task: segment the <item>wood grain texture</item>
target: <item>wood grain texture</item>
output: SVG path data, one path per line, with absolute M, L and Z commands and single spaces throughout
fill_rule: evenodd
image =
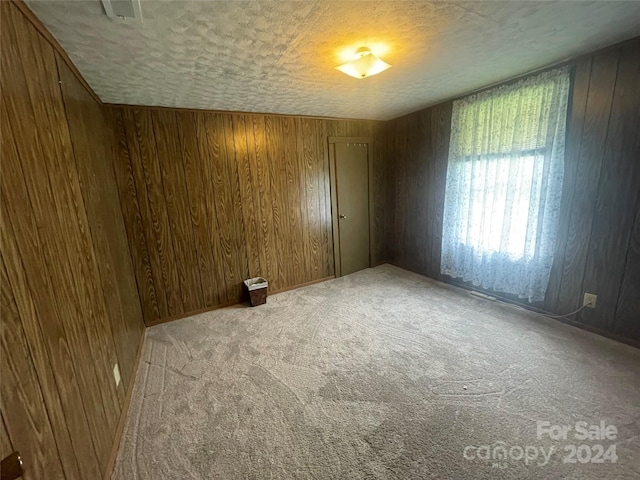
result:
M 119 390 L 122 395 L 132 370 L 138 341 L 143 329 L 142 314 L 122 214 L 117 201 L 118 193 L 111 163 L 103 159 L 114 158 L 116 151 L 115 131 L 103 108 L 94 101 L 63 62 L 57 61 L 69 129 L 73 145 L 75 161 L 90 228 L 91 237 L 98 265 L 109 319 L 122 374 L 123 383 Z
M 4 418 L 0 418 L 0 457 L 5 458 L 13 452 L 14 450 L 9 436 Z
M 410 192 L 406 170 L 410 154 L 407 135 L 409 125 L 409 121 L 408 117 L 404 117 L 397 120 L 395 135 L 392 136 L 392 141 L 394 145 L 394 161 L 397 174 L 394 175 L 396 196 L 394 201 L 395 213 L 394 237 L 395 235 L 394 252 L 396 261 L 403 265 L 409 265 L 411 252 L 406 248 L 407 234 L 407 229 L 409 225 L 408 207 L 410 196 L 413 192 Z M 421 225 L 424 219 L 419 219 Z
M 235 149 L 235 133 L 233 129 L 233 117 L 226 115 L 222 115 L 222 124 L 224 143 L 226 150 L 226 156 L 223 163 L 225 168 L 227 181 L 225 185 L 230 188 L 229 192 L 231 201 L 231 215 L 233 219 L 232 240 L 232 251 L 234 262 L 234 268 L 233 285 L 230 285 L 232 299 L 240 299 L 242 296 L 242 281 L 248 277 L 248 258 L 247 254 L 248 248 L 245 235 L 245 226 L 242 218 L 241 197 L 238 163 L 238 159 L 242 152 Z
M 298 155 L 297 146 L 297 133 L 295 125 L 295 119 L 288 117 L 282 117 L 285 191 L 287 192 L 287 231 L 291 233 L 289 237 L 290 251 L 290 266 L 292 270 L 289 275 L 297 285 L 305 282 L 306 273 L 309 269 L 307 260 L 304 255 L 304 247 L 305 243 L 303 222 L 300 207 L 305 200 L 304 191 L 304 179 L 300 177 L 300 166 L 304 161 L 304 155 Z
M 584 291 L 598 294 L 598 308 L 581 311 L 571 322 L 597 332 L 633 342 L 640 340 L 640 307 L 638 300 L 640 265 L 638 258 L 638 218 L 640 187 L 640 109 L 637 86 L 640 82 L 640 38 L 575 60 L 568 118 L 563 194 L 557 246 L 544 308 L 548 311 L 564 314 L 581 306 Z M 451 113 L 450 101 L 386 123 L 385 163 L 392 174 L 391 200 L 387 202 L 386 223 L 393 226 L 391 235 L 385 243 L 390 253 L 388 260 L 405 268 L 446 281 L 452 280 L 440 276 L 440 253 L 442 238 L 442 218 Z
M 45 397 L 60 449 L 65 451 L 69 459 L 64 466 L 70 468 L 74 458 L 82 457 L 83 461 L 77 464 L 84 477 L 99 472 L 97 461 L 85 415 L 73 415 L 83 409 L 80 391 L 76 381 L 68 381 L 75 378 L 75 371 L 66 341 L 66 335 L 57 313 L 58 308 L 50 277 L 46 269 L 46 259 L 51 253 L 49 246 L 42 244 L 32 207 L 35 203 L 29 198 L 26 185 L 20 167 L 18 153 L 13 142 L 12 131 L 8 123 L 9 117 L 2 102 L 2 143 L 3 173 L 0 177 L 2 181 L 2 252 L 14 295 L 42 387 L 46 393 Z M 81 440 L 73 450 L 76 455 L 71 456 L 71 437 Z M 11 223 L 11 216 L 19 218 L 15 230 Z M 41 323 L 40 318 L 47 318 L 46 329 Z M 31 288 L 40 293 L 32 297 Z M 5 199 L 11 191 L 11 202 Z M 34 201 L 39 202 L 39 198 L 35 196 Z
M 266 259 L 262 265 L 264 276 L 272 282 L 277 282 L 276 278 L 278 262 L 277 247 L 273 217 L 271 186 L 269 171 L 269 161 L 267 156 L 266 133 L 266 122 L 263 116 L 252 116 L 254 152 L 256 156 L 251 158 L 254 162 L 252 170 L 255 180 L 255 188 L 254 192 L 255 198 L 254 207 L 256 207 L 255 213 L 260 225 L 258 232 L 261 244 L 260 249 Z
M 589 89 L 590 77 L 593 57 L 586 57 L 577 61 L 572 73 L 572 82 L 567 115 L 567 128 L 565 152 L 565 166 L 556 252 L 555 259 L 565 258 L 571 215 L 573 197 L 576 189 L 576 182 L 580 153 L 581 141 Z M 544 306 L 551 311 L 557 311 L 560 286 L 563 276 L 563 262 L 557 261 L 553 263 Z
M 207 182 L 210 177 L 207 165 L 200 161 L 200 155 L 208 159 L 208 148 L 199 141 L 198 130 L 198 123 L 199 119 L 196 114 L 187 112 L 177 112 L 177 119 L 182 155 L 182 164 L 184 168 L 185 180 L 190 219 L 193 226 L 194 246 L 197 257 L 197 268 L 200 280 L 200 287 L 202 291 L 201 303 L 205 305 L 215 305 L 218 300 L 217 283 L 215 273 L 215 262 L 210 242 L 210 237 L 216 234 L 211 228 L 208 211 L 210 207 L 204 199 L 207 195 L 206 190 Z
M 9 419 L 8 432 L 12 442 L 21 446 L 20 453 L 29 466 L 27 478 L 35 479 L 42 478 L 63 479 L 64 475 L 60 459 L 56 451 L 56 446 L 36 372 L 33 365 L 15 301 L 11 292 L 3 262 L 0 266 L 1 281 L 0 304 L 3 315 L 3 325 L 1 339 L 0 369 L 2 377 L 0 391 L 2 395 L 3 417 Z
M 396 225 L 391 233 L 390 260 L 403 267 L 439 279 L 442 227 L 442 215 L 444 204 L 444 186 L 446 182 L 446 165 L 448 153 L 449 133 L 451 117 L 451 103 L 447 103 L 397 119 L 388 127 L 387 160 L 393 179 L 392 193 L 386 193 L 392 199 L 386 203 L 394 210 L 387 217 Z
M 168 109 L 136 109 L 118 108 L 116 118 L 120 131 L 121 156 L 114 165 L 139 287 L 150 290 L 141 294 L 145 320 L 148 324 L 225 304 L 238 302 L 242 295 L 242 280 L 260 275 L 268 279 L 271 292 L 333 276 L 333 264 L 327 138 L 340 133 L 352 133 L 357 136 L 371 136 L 377 123 L 326 120 L 270 115 L 175 111 Z M 165 309 L 162 298 L 168 299 Z M 152 301 L 157 298 L 158 308 Z
M 452 101 L 438 106 L 437 105 L 432 121 L 432 127 L 434 131 L 435 146 L 434 153 L 433 172 L 432 174 L 435 181 L 432 185 L 433 198 L 432 209 L 433 214 L 431 228 L 433 239 L 431 255 L 431 266 L 434 278 L 441 278 L 440 271 L 441 246 L 442 242 L 442 226 L 444 210 L 445 192 L 446 183 L 438 180 L 441 179 L 446 179 L 450 136 L 450 128 L 452 113 Z
M 636 204 L 636 213 L 633 230 L 631 235 L 623 279 L 620 288 L 616 309 L 613 328 L 613 332 L 617 335 L 624 338 L 640 339 L 640 323 L 639 319 L 640 305 L 640 272 L 640 190 Z
M 424 218 L 431 219 L 428 223 L 407 221 L 409 230 L 407 237 L 409 249 L 415 256 L 415 260 L 421 270 L 426 270 L 432 277 L 437 269 L 431 265 L 431 253 L 434 242 L 434 237 L 432 227 L 434 216 L 432 210 L 434 189 L 430 184 L 435 182 L 433 175 L 435 160 L 435 137 L 432 125 L 434 112 L 420 112 L 414 116 L 409 118 L 408 141 L 408 149 L 417 153 L 408 158 L 407 178 L 409 190 L 413 195 L 408 199 L 407 208 L 409 218 Z M 427 157 L 433 160 L 425 163 L 420 160 Z M 422 141 L 425 137 L 430 140 L 426 142 Z
M 11 0 L 14 5 L 31 24 L 41 37 L 48 42 L 64 62 L 75 77 L 77 81 L 81 83 L 84 89 L 94 100 L 98 104 L 103 105 L 101 100 L 81 74 L 66 52 L 51 33 L 47 29 L 40 20 L 23 0 Z
M 303 264 L 300 270 L 300 283 L 307 283 L 310 278 L 314 278 L 314 272 L 318 273 L 318 266 L 317 243 L 311 235 L 310 229 L 312 224 L 317 223 L 317 205 L 315 201 L 314 190 L 317 190 L 317 184 L 314 180 L 313 172 L 314 168 L 314 158 L 308 146 L 316 140 L 308 128 L 305 132 L 303 119 L 291 119 L 294 125 L 295 152 L 291 162 L 294 166 L 298 178 L 297 207 L 295 211 L 298 220 L 299 242 L 300 254 Z M 308 141 L 305 149 L 305 137 Z M 297 157 L 298 162 L 294 161 Z
M 117 419 L 118 401 L 116 392 L 112 385 L 110 370 L 116 359 L 112 337 L 106 319 L 104 298 L 93 279 L 99 279 L 94 253 L 90 246 L 88 222 L 80 191 L 78 175 L 75 169 L 72 146 L 60 91 L 55 57 L 50 46 L 40 38 L 32 42 L 28 23 L 17 18 L 13 25 L 25 72 L 25 82 L 36 122 L 35 127 L 42 154 L 41 158 L 21 157 L 23 171 L 29 183 L 38 183 L 45 172 L 49 182 L 52 202 L 42 206 L 42 221 L 50 226 L 57 245 L 57 254 L 49 259 L 56 279 L 53 283 L 62 307 L 65 329 L 71 340 L 69 344 L 73 355 L 93 364 L 93 371 L 77 370 L 85 407 L 92 413 L 87 417 L 97 451 L 101 451 L 109 445 L 109 433 Z M 34 78 L 41 78 L 41 82 L 29 81 Z M 77 319 L 86 319 L 82 325 Z
M 384 263 L 386 255 L 385 249 L 386 221 L 385 213 L 387 209 L 385 204 L 386 192 L 386 171 L 385 152 L 386 130 L 384 124 L 375 126 L 372 133 L 372 156 L 373 182 L 370 193 L 373 204 L 373 227 L 372 229 L 374 237 L 371 254 L 371 264 L 374 266 Z
M 161 159 L 158 154 L 166 155 L 163 148 L 162 138 L 160 151 L 157 146 L 154 125 L 154 119 L 150 111 L 133 111 L 134 125 L 127 125 L 135 131 L 139 156 L 131 156 L 131 159 L 139 161 L 136 172 L 142 175 L 140 181 L 144 186 L 147 196 L 146 201 L 151 222 L 149 228 L 155 238 L 155 252 L 155 256 L 160 267 L 160 276 L 165 293 L 167 310 L 171 315 L 184 310 L 183 296 L 179 272 L 179 267 L 174 252 L 174 239 L 168 212 L 168 204 L 173 205 L 173 198 L 165 196 L 164 176 L 161 167 Z M 175 157 L 166 161 L 176 161 Z
M 373 138 L 379 138 L 380 143 L 374 153 L 374 170 L 375 174 L 374 188 L 375 214 L 379 219 L 376 226 L 376 247 L 380 252 L 375 264 L 391 261 L 395 256 L 394 250 L 395 246 L 395 177 L 396 177 L 394 148 L 395 130 L 395 122 L 388 122 L 378 127 L 379 133 Z
M 133 363 L 133 375 L 130 375 L 126 388 L 126 393 L 113 441 L 108 461 L 103 476 L 103 480 L 111 480 L 113 471 L 120 445 L 122 434 L 127 418 L 135 384 L 136 377 L 135 373 L 138 369 L 145 341 L 145 334 L 143 333 L 139 339 L 139 344 L 136 351 Z
M 143 326 L 139 301 L 111 166 L 116 146 L 113 125 L 104 115 L 104 107 L 95 101 L 50 42 L 35 29 L 32 22 L 13 2 L 1 2 L 2 93 L 1 106 L 2 267 L 3 311 L 3 335 L 3 391 L 2 414 L 12 447 L 23 453 L 28 478 L 99 479 L 104 469 L 124 396 L 122 387 L 116 388 L 112 375 L 113 365 L 117 362 L 124 378 L 131 378 L 133 357 Z
M 170 107 L 143 105 L 125 104 L 103 103 L 107 107 L 115 109 L 129 109 L 134 108 L 140 110 L 146 109 L 155 110 L 169 110 L 177 113 L 214 114 L 222 111 L 211 108 L 207 109 L 199 108 Z M 285 117 L 299 119 L 308 119 L 318 121 L 326 120 L 331 122 L 344 121 L 348 123 L 353 122 L 359 125 L 358 129 L 369 123 L 369 120 L 356 119 L 345 117 L 317 116 L 318 115 L 297 115 L 274 113 L 268 113 L 267 115 L 275 117 Z M 225 110 L 224 113 L 234 115 L 246 115 L 251 116 L 264 114 L 253 111 L 231 111 Z M 9 0 L 12 1 L 20 1 L 18 0 Z
M 322 234 L 321 245 L 329 247 L 324 255 L 323 253 L 324 267 L 324 275 L 330 276 L 335 274 L 334 255 L 334 248 L 332 238 L 332 218 L 330 180 L 329 153 L 329 146 L 326 139 L 330 136 L 334 136 L 331 126 L 335 126 L 338 122 L 330 122 L 324 121 L 316 125 L 317 129 L 318 145 L 318 153 L 317 158 L 320 163 L 319 167 L 319 181 L 318 198 L 322 215 Z
M 211 165 L 214 187 L 218 232 L 220 241 L 219 250 L 223 259 L 224 283 L 219 286 L 223 293 L 222 297 L 228 302 L 239 300 L 241 293 L 241 283 L 243 279 L 243 273 L 240 268 L 241 261 L 238 257 L 242 247 L 239 243 L 243 241 L 242 227 L 242 217 L 237 215 L 237 207 L 235 203 L 236 191 L 236 179 L 232 174 L 231 164 L 235 164 L 235 151 L 233 146 L 232 137 L 227 130 L 230 120 L 219 114 L 214 114 L 206 118 L 210 150 L 212 154 L 212 161 Z
M 246 120 L 244 116 L 239 115 L 232 118 L 233 132 L 233 148 L 236 153 L 236 157 L 240 196 L 240 201 L 244 231 L 244 243 L 246 248 L 247 262 L 247 269 L 249 277 L 259 276 L 262 270 L 261 267 L 257 229 L 257 221 L 254 212 L 258 213 L 255 207 L 254 202 L 252 182 L 249 159 L 249 152 L 247 139 Z
M 266 117 L 264 135 L 267 154 L 267 177 L 270 184 L 272 214 L 271 219 L 273 230 L 275 248 L 273 253 L 275 270 L 267 277 L 273 279 L 273 289 L 279 289 L 286 277 L 286 265 L 289 259 L 288 254 L 288 246 L 283 233 L 286 216 L 283 212 L 285 208 L 284 192 L 282 188 L 282 163 L 281 159 L 282 141 L 282 132 L 278 129 L 280 125 L 279 118 L 273 117 Z
M 128 232 L 136 232 L 128 234 L 131 250 L 134 255 L 133 262 L 138 265 L 145 260 L 145 272 L 150 272 L 152 278 L 145 283 L 143 287 L 149 290 L 147 295 L 142 293 L 141 297 L 155 298 L 155 309 L 160 316 L 166 316 L 170 314 L 167 300 L 165 285 L 167 281 L 166 269 L 162 267 L 161 258 L 159 252 L 162 248 L 161 239 L 157 238 L 156 221 L 151 208 L 147 188 L 146 177 L 141 156 L 142 154 L 138 140 L 138 132 L 134 110 L 121 111 L 121 124 L 123 131 L 119 133 L 121 147 L 119 152 L 123 159 L 115 159 L 114 167 L 121 197 L 121 205 L 130 205 L 122 208 L 126 226 Z M 143 228 L 143 235 L 135 231 L 139 221 Z M 128 185 L 130 178 L 133 182 L 133 186 Z M 138 281 L 139 289 L 143 289 Z M 125 158 L 129 163 L 128 167 Z
M 145 228 L 142 221 L 142 211 L 139 200 L 136 182 L 127 142 L 127 134 L 124 128 L 122 113 L 117 110 L 113 109 L 107 111 L 115 131 L 117 145 L 113 163 L 114 170 L 123 217 L 129 219 L 125 226 L 138 287 L 138 292 L 143 311 L 152 312 L 156 315 L 160 315 L 160 303 L 166 307 L 163 293 L 159 300 L 155 280 L 151 268 L 151 263 L 148 242 L 154 241 L 146 236 Z
M 637 198 L 640 191 L 640 65 L 640 42 L 621 48 L 601 169 L 583 283 L 582 292 L 595 292 L 598 296 L 597 309 L 584 309 L 578 316 L 579 321 L 604 331 L 612 331 L 622 282 L 628 267 L 630 240 L 636 214 Z
M 640 306 L 637 301 L 637 280 L 640 275 L 640 265 L 637 260 L 637 236 L 635 224 L 639 209 L 638 202 L 640 187 L 640 165 L 637 160 L 640 154 L 640 123 L 637 85 L 640 77 L 640 38 L 601 53 L 579 60 L 576 67 L 571 121 L 569 125 L 567 165 L 565 180 L 572 189 L 565 189 L 561 214 L 567 220 L 566 235 L 560 235 L 558 248 L 563 249 L 563 255 L 556 255 L 546 308 L 558 312 L 566 312 L 581 305 L 584 291 L 599 295 L 596 310 L 587 309 L 576 315 L 575 322 L 599 332 L 634 341 L 640 340 Z
M 3 71 L 12 71 L 15 75 L 4 79 L 2 92 L 17 149 L 14 166 L 3 159 L 3 181 L 12 180 L 17 184 L 23 184 L 24 191 L 28 196 L 27 211 L 33 210 L 34 223 L 25 223 L 22 209 L 15 196 L 20 187 L 3 188 L 8 220 L 13 226 L 16 236 L 16 243 L 22 248 L 30 247 L 38 231 L 43 238 L 38 250 L 44 250 L 45 256 L 35 260 L 28 251 L 23 253 L 23 260 L 28 262 L 27 275 L 38 276 L 44 271 L 49 276 L 48 285 L 53 294 L 55 308 L 48 308 L 44 318 L 57 310 L 72 358 L 93 359 L 88 342 L 87 331 L 78 324 L 77 319 L 83 318 L 76 277 L 82 275 L 77 269 L 79 263 L 73 262 L 75 272 L 67 259 L 73 258 L 69 238 L 76 244 L 79 233 L 77 216 L 73 215 L 76 206 L 71 203 L 63 177 L 68 169 L 55 163 L 61 160 L 69 160 L 67 147 L 55 143 L 49 132 L 61 133 L 59 126 L 49 118 L 50 109 L 57 109 L 58 116 L 63 114 L 62 105 L 55 105 L 45 93 L 47 84 L 54 83 L 57 87 L 57 74 L 54 78 L 34 61 L 38 58 L 33 52 L 41 40 L 30 36 L 27 22 L 11 9 L 13 4 L 4 4 L 3 21 L 11 20 L 2 31 L 3 35 L 14 33 L 15 37 L 4 40 L 2 60 L 8 64 L 8 69 L 3 63 Z M 89 371 L 76 371 L 82 398 L 80 408 L 87 407 L 92 414 L 86 416 L 91 433 L 91 443 L 101 440 L 100 431 L 108 430 L 108 422 L 102 402 L 94 361 L 84 361 L 91 366 Z M 30 62 L 23 65 L 21 50 L 29 49 Z M 61 184 L 61 191 L 51 186 Z M 26 80 L 40 78 L 41 82 Z M 50 61 L 55 61 L 51 52 Z
M 158 186 L 158 204 L 164 200 L 166 204 L 167 218 L 169 224 L 166 230 L 171 236 L 171 241 L 166 243 L 173 245 L 174 256 L 167 255 L 168 261 L 172 261 L 176 264 L 174 269 L 178 274 L 182 305 L 184 310 L 190 310 L 202 305 L 202 287 L 197 258 L 198 254 L 191 227 L 191 217 L 189 197 L 186 189 L 185 170 L 183 162 L 182 149 L 175 112 L 163 111 L 152 117 L 153 127 L 153 133 L 157 150 L 157 160 L 150 158 L 150 163 L 157 163 L 161 173 L 161 190 Z
M 619 52 L 614 50 L 613 54 L 602 54 L 593 58 L 588 95 L 580 141 L 580 152 L 574 181 L 576 186 L 571 208 L 566 242 L 562 280 L 558 294 L 558 311 L 570 312 L 576 310 L 581 303 L 582 282 L 587 258 L 593 219 L 598 192 L 605 146 L 618 64 Z
M 85 415 L 76 415 L 76 408 L 82 408 L 82 400 L 76 383 L 65 384 L 65 379 L 74 378 L 75 374 L 62 328 L 54 315 L 50 315 L 51 301 L 45 294 L 32 297 L 29 285 L 29 281 L 37 288 L 45 286 L 48 281 L 46 277 L 36 278 L 32 275 L 28 281 L 25 275 L 25 265 L 29 269 L 35 251 L 28 250 L 23 264 L 15 242 L 16 237 L 7 218 L 8 209 L 3 194 L 2 209 L 4 221 L 2 228 L 2 253 L 7 275 L 6 283 L 12 290 L 23 329 L 28 340 L 29 349 L 38 377 L 51 424 L 56 440 L 60 457 L 65 459 L 63 465 L 67 478 L 80 478 L 99 470 Z M 38 319 L 49 317 L 49 324 L 44 331 Z M 72 445 L 71 438 L 82 439 L 85 443 Z M 82 456 L 83 462 L 76 462 L 77 456 Z M 7 419 L 12 422 L 12 416 Z

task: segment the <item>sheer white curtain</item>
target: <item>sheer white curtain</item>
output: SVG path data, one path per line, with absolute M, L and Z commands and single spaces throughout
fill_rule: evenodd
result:
M 541 73 L 512 84 L 491 89 L 454 102 L 453 107 L 443 226 L 441 272 L 487 289 L 516 295 L 533 302 L 544 300 L 555 248 L 562 188 L 566 116 L 570 80 L 569 67 Z

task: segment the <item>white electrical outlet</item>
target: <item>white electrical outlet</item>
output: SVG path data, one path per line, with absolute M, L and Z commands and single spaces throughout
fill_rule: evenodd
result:
M 113 368 L 113 374 L 116 385 L 116 387 L 119 386 L 121 379 L 121 377 L 119 369 L 118 364 L 116 363 Z
M 589 293 L 584 293 L 583 306 L 587 306 L 589 308 L 596 308 L 597 295 Z

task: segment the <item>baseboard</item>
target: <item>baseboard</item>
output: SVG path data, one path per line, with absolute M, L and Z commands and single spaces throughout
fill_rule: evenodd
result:
M 146 327 L 142 332 L 128 384 L 117 427 L 115 433 L 110 454 L 104 475 L 103 480 L 110 480 L 117 457 L 122 435 L 128 412 L 132 396 L 133 389 L 135 384 L 135 380 L 140 362 L 146 336 Z
M 640 349 L 640 341 L 635 340 L 620 336 L 610 332 L 586 325 L 568 318 L 557 318 L 553 319 L 567 325 L 584 330 L 597 335 L 608 338 L 615 341 L 629 345 L 636 348 Z
M 635 347 L 640 349 L 640 341 L 620 336 L 608 331 L 595 328 L 568 318 L 556 318 L 544 317 L 552 320 L 556 320 L 561 323 L 622 343 Z M 428 276 L 421 272 L 416 271 L 392 261 L 386 262 L 387 263 L 420 276 L 441 282 L 456 288 L 469 292 L 473 290 L 470 286 L 450 280 L 448 277 L 441 275 L 436 278 Z M 534 306 L 519 302 L 506 298 L 500 298 L 501 301 L 512 304 L 530 311 L 536 314 L 540 314 Z M 490 296 L 495 295 L 491 292 L 484 292 L 480 289 L 477 290 Z
M 297 289 L 300 288 L 324 282 L 330 280 L 335 279 L 335 278 L 336 277 L 333 275 L 319 279 L 288 287 L 283 288 L 278 290 L 274 290 L 273 292 L 269 292 L 275 294 Z
M 119 420 L 114 437 L 111 451 L 104 475 L 103 480 L 110 480 L 114 466 L 116 461 L 122 435 L 130 404 L 136 376 L 138 369 L 146 335 L 145 336 L 146 328 L 203 313 L 244 303 L 239 301 L 233 301 L 207 308 L 157 320 L 147 323 L 140 340 L 131 375 L 128 385 Z M 274 294 L 292 290 L 334 279 L 334 275 L 284 288 L 270 292 Z
M 238 300 L 232 300 L 232 301 L 205 308 L 184 313 L 164 318 L 150 321 L 146 323 L 146 327 L 151 327 L 170 322 L 190 317 L 196 315 L 209 312 L 220 309 L 236 305 L 243 303 Z
M 379 259 L 375 261 L 377 262 L 372 263 L 371 268 L 374 268 L 381 265 L 387 264 L 396 265 L 390 260 L 383 259 Z
M 246 302 L 239 300 L 235 300 L 225 303 L 189 312 L 147 322 L 145 326 L 150 327 L 186 318 L 196 315 L 213 311 L 220 309 L 242 304 Z M 284 292 L 308 286 L 336 278 L 332 275 L 327 277 L 283 288 L 277 290 L 269 291 L 268 294 L 275 294 Z

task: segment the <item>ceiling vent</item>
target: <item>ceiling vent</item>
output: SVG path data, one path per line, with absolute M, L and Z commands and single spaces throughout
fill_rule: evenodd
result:
M 106 14 L 108 17 L 119 20 L 131 20 L 142 21 L 141 12 L 140 0 L 101 0 Z

